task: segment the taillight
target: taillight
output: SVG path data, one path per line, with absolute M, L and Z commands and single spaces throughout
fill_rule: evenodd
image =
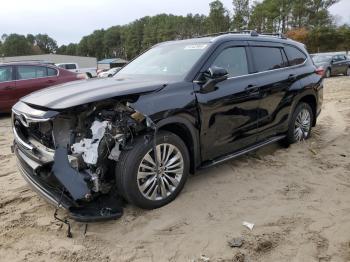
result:
M 76 75 L 77 79 L 87 79 L 88 78 L 86 74 L 78 74 Z
M 325 75 L 325 71 L 323 67 L 318 67 L 315 71 L 315 73 L 321 76 L 324 76 Z

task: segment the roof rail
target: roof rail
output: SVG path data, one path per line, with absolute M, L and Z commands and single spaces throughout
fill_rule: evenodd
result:
M 198 36 L 198 38 L 201 38 L 213 36 L 218 36 L 228 34 L 250 34 L 252 36 L 258 36 L 259 34 L 254 30 L 243 30 L 241 31 L 231 31 L 221 32 L 209 34 Z
M 218 36 L 228 34 L 249 34 L 252 36 L 256 37 L 260 35 L 273 36 L 274 36 L 278 37 L 282 39 L 287 39 L 287 37 L 282 33 L 258 33 L 257 31 L 253 30 L 244 30 L 240 31 L 233 31 L 221 32 L 215 33 L 199 36 L 197 37 L 200 38 L 214 36 Z
M 287 39 L 286 35 L 285 35 L 282 33 L 268 33 L 262 32 L 264 33 L 260 33 L 260 35 L 273 36 L 274 36 L 278 37 L 282 39 Z

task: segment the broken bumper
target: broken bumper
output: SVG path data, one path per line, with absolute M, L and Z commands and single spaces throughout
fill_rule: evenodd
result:
M 53 189 L 51 185 L 48 184 L 36 174 L 36 170 L 41 167 L 41 163 L 36 161 L 29 155 L 25 153 L 25 150 L 21 150 L 19 146 L 15 141 L 13 148 L 15 154 L 17 159 L 17 165 L 20 172 L 23 177 L 30 186 L 49 203 L 63 208 L 68 210 L 70 206 L 75 206 L 75 203 L 66 196 L 62 194 L 59 190 Z

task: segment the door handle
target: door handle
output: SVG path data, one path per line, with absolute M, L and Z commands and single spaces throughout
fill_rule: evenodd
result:
M 252 94 L 250 93 L 255 93 L 259 92 L 259 86 L 255 85 L 248 85 L 245 89 L 246 92 Z
M 6 90 L 10 90 L 15 89 L 15 86 L 7 86 L 3 89 Z
M 57 81 L 53 80 L 48 80 L 47 83 L 55 83 Z

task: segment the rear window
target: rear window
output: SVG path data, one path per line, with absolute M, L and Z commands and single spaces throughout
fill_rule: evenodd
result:
M 17 69 L 18 76 L 18 80 L 22 80 L 39 78 L 46 77 L 47 75 L 47 69 L 46 67 L 36 66 L 18 66 Z
M 52 68 L 47 68 L 48 72 L 48 76 L 56 76 L 57 74 L 57 70 Z
M 65 67 L 68 71 L 69 70 L 76 69 L 77 68 L 75 64 L 66 64 Z
M 0 83 L 3 82 L 12 81 L 13 79 L 13 75 L 12 70 L 13 70 L 11 66 L 3 66 L 5 67 L 0 67 Z
M 289 61 L 289 65 L 292 66 L 302 64 L 304 63 L 307 57 L 303 52 L 296 48 L 291 46 L 287 46 L 284 48 L 287 55 Z
M 257 72 L 261 72 L 266 71 L 277 69 L 285 67 L 285 62 L 283 59 L 282 52 L 281 48 L 273 47 L 252 47 L 252 52 L 255 63 L 256 69 Z

